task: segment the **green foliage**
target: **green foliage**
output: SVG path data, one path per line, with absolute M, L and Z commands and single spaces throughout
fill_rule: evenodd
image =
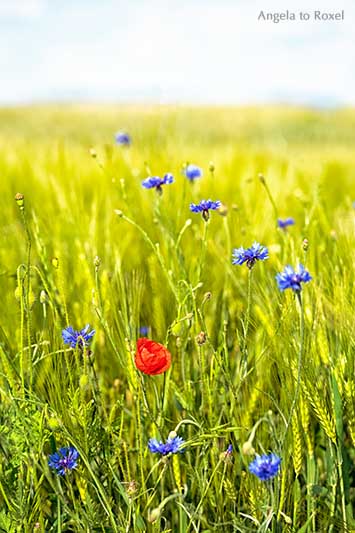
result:
M 355 304 L 354 261 L 354 111 L 319 112 L 299 109 L 116 108 L 104 107 L 7 109 L 0 111 L 0 217 L 2 240 L 0 251 L 0 290 L 2 297 L 0 330 L 0 530 L 10 533 L 84 531 L 120 532 L 295 531 L 353 531 L 355 414 L 354 311 Z M 135 343 L 141 326 L 149 326 L 149 337 L 167 346 L 172 354 L 172 368 L 166 375 L 144 376 L 134 366 Z M 305 263 L 313 278 L 298 301 L 290 292 L 279 293 L 274 276 L 287 264 Z M 254 455 L 273 451 L 282 457 L 281 473 L 271 482 L 265 484 L 247 471 Z M 251 245 L 254 239 L 269 247 L 269 260 L 256 264 L 248 278 L 248 268 L 231 265 L 232 248 Z M 77 469 L 60 478 L 48 467 L 48 456 L 62 446 L 74 446 L 81 453 Z M 97 330 L 89 353 L 63 346 L 61 332 L 68 324 L 79 330 L 88 323 Z M 173 429 L 186 441 L 185 453 L 161 459 L 148 451 L 147 442 L 152 437 L 165 440 Z M 226 209 L 212 213 L 208 223 L 189 211 L 189 204 L 205 198 L 219 199 Z M 162 196 L 140 186 L 144 177 L 172 172 L 176 183 L 165 187 Z M 191 184 L 180 172 L 186 161 L 202 166 L 205 176 Z M 113 133 L 124 127 L 133 137 L 130 149 L 114 145 Z M 285 233 L 276 227 L 276 218 L 294 217 L 297 223 Z M 231 442 L 234 450 L 232 458 L 224 453 Z M 25 199 L 12 200 L 19 191 Z M 208 171 L 211 159 L 216 169 Z

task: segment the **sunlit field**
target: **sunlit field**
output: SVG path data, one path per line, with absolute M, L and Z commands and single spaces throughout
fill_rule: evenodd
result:
M 0 532 L 57 532 L 330 532 L 355 531 L 353 512 L 355 501 L 355 207 L 355 110 L 321 111 L 291 108 L 68 107 L 0 109 L 0 297 Z M 173 175 L 161 186 L 142 187 L 143 179 L 163 176 Z M 211 199 L 211 208 L 194 213 L 189 204 Z M 131 145 L 116 143 L 115 134 L 119 130 L 129 133 Z M 201 177 L 187 177 L 186 164 L 199 166 Z M 279 227 L 286 218 L 292 218 L 295 224 Z M 296 276 L 301 263 L 307 276 Z

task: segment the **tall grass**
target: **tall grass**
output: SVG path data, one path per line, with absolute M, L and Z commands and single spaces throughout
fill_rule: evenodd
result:
M 72 107 L 34 107 L 0 111 L 0 208 L 2 243 L 0 250 L 0 288 L 3 303 L 0 324 L 0 530 L 11 532 L 112 531 L 233 532 L 264 531 L 353 531 L 355 435 L 354 310 L 355 210 L 354 111 L 320 112 L 298 109 L 225 109 Z M 149 326 L 149 337 L 167 346 L 172 354 L 172 369 L 165 375 L 145 376 L 134 365 L 135 344 L 141 326 Z M 292 292 L 279 293 L 274 276 L 287 264 L 304 263 L 314 279 L 304 287 L 300 303 Z M 247 268 L 231 265 L 232 248 L 251 245 L 254 239 L 269 247 L 269 260 L 255 265 L 250 276 Z M 280 474 L 264 484 L 247 470 L 255 454 L 275 452 L 283 459 Z M 48 456 L 62 446 L 73 446 L 80 452 L 79 467 L 61 478 L 48 468 Z M 97 330 L 89 353 L 64 347 L 60 332 L 68 325 L 80 330 L 87 322 Z M 184 453 L 162 458 L 148 451 L 148 438 L 166 439 L 174 429 L 186 442 Z M 226 208 L 223 213 L 213 212 L 208 223 L 189 210 L 189 204 L 204 198 L 220 199 Z M 147 174 L 160 175 L 172 171 L 176 183 L 165 187 L 161 196 L 140 186 Z M 191 184 L 180 172 L 186 161 L 202 166 L 204 177 Z M 129 149 L 113 145 L 113 133 L 122 127 L 131 133 L 134 142 Z M 276 217 L 294 216 L 297 225 L 284 232 L 276 228 Z M 24 207 L 13 199 L 17 192 L 24 194 Z M 223 453 L 233 444 L 232 457 Z

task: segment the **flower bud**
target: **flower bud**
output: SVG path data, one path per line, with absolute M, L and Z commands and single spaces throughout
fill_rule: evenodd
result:
M 262 173 L 259 173 L 258 175 L 259 179 L 262 184 L 265 184 L 266 182 L 265 178 Z
M 242 451 L 243 455 L 253 455 L 255 454 L 255 450 L 253 447 L 251 442 L 250 441 L 246 441 L 243 445 L 242 447 Z
M 302 246 L 303 246 L 303 250 L 306 251 L 307 251 L 309 247 L 309 243 L 308 239 L 305 238 L 303 241 Z
M 197 344 L 201 346 L 201 345 L 205 344 L 206 340 L 207 340 L 207 336 L 205 332 L 202 331 L 196 336 L 196 340 Z
M 92 158 L 97 158 L 97 153 L 95 149 L 94 148 L 90 148 L 89 151 L 90 154 Z
M 94 264 L 96 271 L 98 270 L 101 264 L 101 260 L 99 256 L 95 256 L 94 260 Z
M 15 199 L 17 204 L 20 209 L 24 209 L 24 195 L 22 193 L 18 193 L 15 195 Z
M 158 507 L 149 512 L 148 517 L 148 522 L 153 523 L 157 521 L 160 518 L 161 514 L 161 509 Z
M 46 292 L 47 291 L 41 290 L 40 295 L 40 302 L 42 305 L 48 302 L 48 296 Z
M 232 462 L 233 450 L 233 446 L 230 444 L 227 449 L 227 450 L 221 453 L 220 456 L 220 460 L 226 463 L 227 464 L 231 464 Z
M 53 257 L 51 262 L 52 262 L 53 267 L 56 269 L 58 269 L 59 265 L 59 259 L 57 257 Z
M 210 160 L 209 165 L 209 171 L 212 173 L 214 173 L 215 169 L 215 166 L 212 160 L 211 162 Z
M 130 496 L 134 495 L 136 493 L 137 489 L 137 482 L 135 480 L 131 480 L 128 484 L 127 490 L 127 494 Z
M 218 213 L 222 216 L 227 216 L 228 212 L 228 209 L 226 205 L 223 204 L 222 203 L 218 209 Z

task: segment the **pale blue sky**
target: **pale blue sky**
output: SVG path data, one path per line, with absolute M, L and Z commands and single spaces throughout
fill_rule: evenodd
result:
M 245 104 L 272 102 L 302 103 L 316 105 L 355 105 L 355 0 L 64 0 L 0 0 L 0 105 L 38 101 L 92 101 Z M 326 11 L 345 10 L 345 21 L 311 22 L 292 21 L 276 23 L 257 21 L 261 8 L 264 12 L 305 10 L 311 13 L 317 8 Z

